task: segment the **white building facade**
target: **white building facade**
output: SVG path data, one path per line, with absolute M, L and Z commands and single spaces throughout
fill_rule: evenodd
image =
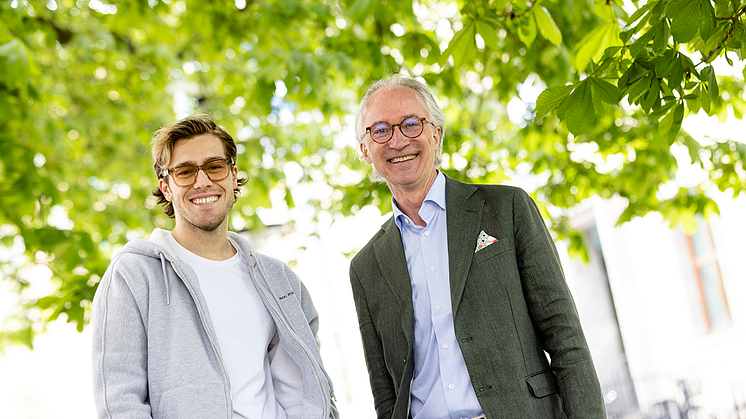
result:
M 585 234 L 590 263 L 564 257 L 563 261 L 568 283 L 573 293 L 604 392 L 610 418 L 746 418 L 746 195 L 739 198 L 716 197 L 721 215 L 697 221 L 698 230 L 688 233 L 679 228 L 670 229 L 659 214 L 653 214 L 616 226 L 617 219 L 625 207 L 623 200 L 595 200 L 571 219 L 574 226 Z

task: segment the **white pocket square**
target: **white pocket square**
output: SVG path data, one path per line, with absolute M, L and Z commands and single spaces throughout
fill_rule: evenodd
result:
M 475 251 L 475 253 L 492 244 L 498 241 L 498 239 L 489 235 L 482 230 L 479 235 L 477 241 L 477 245 Z

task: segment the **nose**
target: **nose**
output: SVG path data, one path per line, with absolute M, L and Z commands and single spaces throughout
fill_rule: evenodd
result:
M 401 130 L 401 126 L 399 125 L 393 128 L 393 134 L 391 139 L 387 143 L 390 147 L 398 150 L 402 149 L 410 143 L 411 139 L 403 134 Z
M 193 187 L 198 189 L 204 187 L 211 186 L 213 183 L 208 176 L 205 170 L 206 169 L 199 168 L 201 169 L 197 171 L 195 182 L 193 186 Z

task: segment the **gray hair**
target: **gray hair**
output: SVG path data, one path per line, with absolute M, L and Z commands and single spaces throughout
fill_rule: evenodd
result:
M 445 130 L 445 116 L 437 101 L 427 86 L 415 79 L 404 75 L 395 74 L 388 78 L 381 79 L 375 82 L 370 86 L 361 100 L 355 120 L 355 133 L 358 144 L 362 144 L 365 133 L 362 123 L 362 115 L 368 100 L 374 93 L 380 90 L 389 90 L 400 87 L 404 87 L 412 89 L 422 98 L 427 109 L 430 115 L 430 122 L 436 127 L 440 129 L 439 136 L 439 143 L 434 160 L 434 165 L 437 169 L 442 163 L 443 137 Z M 371 180 L 376 181 L 385 181 L 374 169 L 370 176 Z

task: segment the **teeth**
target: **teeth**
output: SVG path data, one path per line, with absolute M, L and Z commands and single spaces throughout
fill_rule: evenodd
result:
M 210 197 L 194 199 L 194 200 L 191 201 L 197 204 L 205 204 L 214 202 L 218 200 L 218 197 L 216 196 L 210 196 Z
M 417 156 L 415 155 L 407 155 L 409 156 L 397 157 L 389 160 L 391 161 L 389 162 L 396 163 L 413 159 Z

